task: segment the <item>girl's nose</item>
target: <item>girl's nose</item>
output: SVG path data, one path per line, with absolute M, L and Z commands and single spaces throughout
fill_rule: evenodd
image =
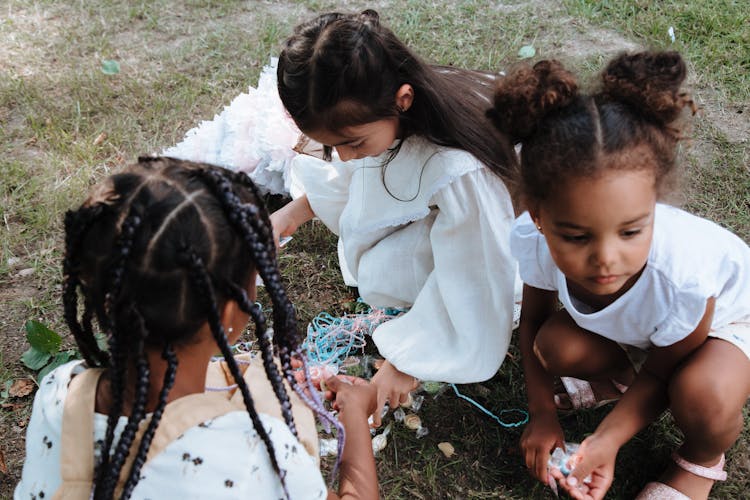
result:
M 599 242 L 592 255 L 592 259 L 595 265 L 606 268 L 610 267 L 615 263 L 617 254 L 616 244 L 606 239 Z

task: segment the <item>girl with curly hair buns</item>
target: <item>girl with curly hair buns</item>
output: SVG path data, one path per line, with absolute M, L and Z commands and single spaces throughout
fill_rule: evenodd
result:
M 302 133 L 323 145 L 328 159 L 335 152 L 332 163 L 306 156 L 296 158 L 291 170 L 293 201 L 271 216 L 277 237 L 292 234 L 299 225 L 317 216 L 339 237 L 339 262 L 347 285 L 357 286 L 361 296 L 371 306 L 410 308 L 404 315 L 378 326 L 372 338 L 386 361 L 372 379 L 378 390 L 378 407 L 373 419 L 379 425 L 381 409 L 387 399 L 392 406 L 404 401 L 420 379 L 462 383 L 483 381 L 495 375 L 504 357 L 511 335 L 516 267 L 509 251 L 508 236 L 514 213 L 505 180 L 513 177 L 515 154 L 506 135 L 493 131 L 485 116 L 497 76 L 489 73 L 426 65 L 380 22 L 378 13 L 368 9 L 360 14 L 327 13 L 298 26 L 284 44 L 278 63 L 277 76 L 280 98 Z
M 593 94 L 581 94 L 574 76 L 555 61 L 542 61 L 531 67 L 521 67 L 499 83 L 491 116 L 498 128 L 522 144 L 520 189 L 527 211 L 514 222 L 510 248 L 517 259 L 524 284 L 520 338 L 531 419 L 520 440 L 527 466 L 536 478 L 548 482 L 547 462 L 553 448 L 564 446 L 563 432 L 556 416 L 557 406 L 596 406 L 605 398 L 621 396 L 613 409 L 580 447 L 572 463 L 580 461 L 566 478 L 554 468 L 552 474 L 574 499 L 602 499 L 612 482 L 618 448 L 669 408 L 685 439 L 659 480 L 648 484 L 638 498 L 706 499 L 714 481 L 726 479 L 724 454 L 743 429 L 742 411 L 750 391 L 750 249 L 740 238 L 714 223 L 660 202 L 675 168 L 678 143 L 682 137 L 680 119 L 692 102 L 680 89 L 687 71 L 683 59 L 675 52 L 646 52 L 616 57 L 602 73 L 600 89 Z M 553 393 L 553 376 L 562 376 L 567 388 L 577 389 L 568 402 Z M 565 308 L 557 310 L 558 299 Z
M 291 357 L 300 355 L 294 310 L 281 284 L 271 226 L 255 185 L 246 176 L 208 165 L 163 158 L 145 158 L 101 182 L 79 209 L 65 214 L 64 316 L 85 361 L 73 361 L 55 369 L 40 382 L 27 434 L 25 467 L 14 498 L 312 498 L 326 498 L 328 493 L 315 460 L 300 443 L 297 430 L 313 424 L 310 409 L 291 404 L 301 397 L 325 418 L 332 419 L 297 383 Z M 344 384 L 332 377 L 327 387 L 339 391 L 336 405 L 349 436 L 342 458 L 340 489 L 343 496 L 377 498 L 377 484 L 367 419 L 375 404 L 374 387 Z M 243 372 L 230 347 L 237 340 L 251 316 L 263 357 L 253 381 Z M 230 401 L 225 392 L 205 392 L 208 362 L 219 351 L 237 391 Z M 273 332 L 260 306 L 254 303 L 256 274 L 263 278 L 273 306 Z M 94 319 L 106 337 L 108 349 L 102 349 L 95 338 Z M 253 401 L 258 387 L 268 397 Z M 279 417 L 268 415 L 269 398 Z

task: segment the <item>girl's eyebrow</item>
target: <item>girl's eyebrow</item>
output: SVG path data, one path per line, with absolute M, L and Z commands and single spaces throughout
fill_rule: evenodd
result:
M 584 230 L 588 229 L 587 227 L 576 224 L 571 222 L 563 221 L 555 221 L 554 224 L 558 227 L 571 229 Z M 622 222 L 620 225 L 625 226 L 633 224 L 647 218 L 651 216 L 651 212 L 647 213 L 639 216 L 627 221 Z
M 346 140 L 337 144 L 330 145 L 332 146 L 330 147 L 335 147 L 343 145 L 347 145 L 357 141 L 357 140 L 362 139 L 359 137 L 355 137 Z
M 621 224 L 622 226 L 633 224 L 649 217 L 650 217 L 651 213 L 652 212 L 648 212 L 644 214 L 633 219 L 626 221 Z

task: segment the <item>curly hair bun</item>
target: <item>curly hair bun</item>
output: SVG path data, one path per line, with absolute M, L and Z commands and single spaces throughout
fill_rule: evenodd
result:
M 561 63 L 555 60 L 544 60 L 538 62 L 532 67 L 525 65 L 517 67 L 506 77 L 499 80 L 494 97 L 494 107 L 488 111 L 487 115 L 499 130 L 511 136 L 514 142 L 522 141 L 533 133 L 540 121 L 551 112 L 565 107 L 578 97 L 578 87 L 575 76 L 564 68 Z
M 669 124 L 678 118 L 685 106 L 692 106 L 692 102 L 686 94 L 680 92 L 680 87 L 686 76 L 686 65 L 679 53 L 674 51 L 665 52 L 643 52 L 632 54 L 623 54 L 612 60 L 602 74 L 602 90 L 600 95 L 608 100 L 620 102 L 628 106 L 639 114 L 661 125 Z

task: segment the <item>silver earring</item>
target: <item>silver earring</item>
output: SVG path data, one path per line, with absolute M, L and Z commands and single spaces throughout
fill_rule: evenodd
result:
M 229 334 L 233 333 L 234 329 L 233 331 L 233 327 L 230 326 L 227 331 Z

